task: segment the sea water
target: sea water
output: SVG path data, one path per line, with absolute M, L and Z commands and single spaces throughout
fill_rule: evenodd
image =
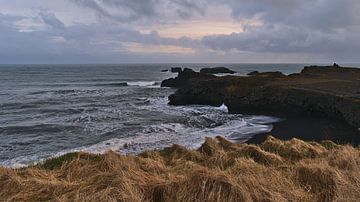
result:
M 300 64 L 121 64 L 119 65 L 0 65 L 0 165 L 14 167 L 27 165 L 51 157 L 74 151 L 83 151 L 101 153 L 110 150 L 127 154 L 135 154 L 146 150 L 163 148 L 176 143 L 191 148 L 196 148 L 203 142 L 205 137 L 224 136 L 230 140 L 245 141 L 254 134 L 270 131 L 277 118 L 264 116 L 246 116 L 239 114 L 229 114 L 225 105 L 219 107 L 201 106 L 168 106 L 168 96 L 176 90 L 169 88 L 160 88 L 161 80 L 177 76 L 173 73 L 160 71 L 174 66 L 179 66 L 191 68 L 198 70 L 203 67 L 225 66 L 237 71 L 240 76 L 252 71 L 281 71 L 287 74 L 300 71 L 304 65 Z

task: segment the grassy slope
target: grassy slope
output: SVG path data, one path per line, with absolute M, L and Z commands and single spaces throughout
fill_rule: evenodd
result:
M 334 200 L 347 201 L 355 201 L 360 198 L 360 149 L 347 146 L 339 146 L 331 142 L 315 143 L 308 143 L 295 139 L 288 141 L 281 141 L 271 137 L 261 145 L 233 144 L 220 137 L 213 139 L 209 139 L 197 150 L 188 150 L 178 145 L 159 151 L 149 151 L 136 156 L 126 156 L 111 152 L 101 155 L 81 153 L 72 153 L 55 159 L 51 159 L 40 165 L 19 169 L 0 168 L 0 199 L 33 201 L 46 200 L 62 200 L 109 201 L 113 200 L 126 201 L 271 201 L 330 201 Z

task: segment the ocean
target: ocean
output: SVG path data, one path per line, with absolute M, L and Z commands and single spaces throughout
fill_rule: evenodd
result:
M 161 70 L 176 66 L 192 68 L 196 70 L 205 67 L 225 66 L 243 75 L 251 71 L 281 71 L 286 74 L 298 72 L 303 68 L 304 64 L 121 64 L 117 65 L 0 65 L 0 166 L 17 167 L 32 164 L 48 158 L 75 151 L 83 151 L 97 153 L 102 153 L 111 150 L 125 154 L 136 154 L 145 150 L 158 149 L 177 144 L 192 148 L 199 147 L 206 137 L 223 136 L 232 141 L 245 141 L 254 134 L 271 131 L 273 123 L 279 121 L 277 117 L 259 116 L 247 116 L 239 114 L 229 114 L 225 106 L 218 107 L 204 106 L 168 106 L 168 96 L 176 90 L 169 88 L 160 88 L 161 81 L 177 75 L 170 72 L 161 72 Z

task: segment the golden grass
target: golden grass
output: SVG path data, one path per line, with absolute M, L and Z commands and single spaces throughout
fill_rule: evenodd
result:
M 158 151 L 148 151 L 136 156 L 124 156 L 110 151 L 105 154 L 99 155 L 83 153 L 73 153 L 54 159 L 50 159 L 39 165 L 18 169 L 0 168 L 0 198 L 9 201 L 42 201 L 46 200 L 55 201 L 357 201 L 360 197 L 360 149 L 349 146 L 340 146 L 328 141 L 321 143 L 306 142 L 295 139 L 288 141 L 283 141 L 270 137 L 262 145 L 233 144 L 222 138 L 212 139 L 208 138 L 198 150 L 190 150 L 178 145 Z

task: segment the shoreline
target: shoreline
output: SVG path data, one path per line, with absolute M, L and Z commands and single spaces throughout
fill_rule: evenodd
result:
M 299 73 L 285 75 L 280 72 L 252 72 L 247 76 L 233 76 L 217 77 L 211 74 L 206 74 L 189 69 L 185 69 L 175 78 L 164 80 L 161 85 L 178 89 L 175 93 L 169 96 L 169 105 L 182 105 L 197 104 L 219 106 L 224 103 L 228 108 L 230 113 L 237 113 L 251 115 L 269 115 L 286 119 L 284 121 L 273 124 L 274 128 L 270 133 L 260 134 L 254 136 L 247 142 L 258 143 L 265 139 L 266 135 L 273 134 L 280 139 L 287 140 L 294 137 L 306 140 L 332 140 L 344 144 L 360 145 L 360 69 L 356 68 L 341 67 L 335 66 L 307 66 Z
M 337 120 L 331 119 L 322 118 L 314 117 L 305 117 L 288 118 L 272 124 L 273 128 L 270 132 L 264 133 L 256 134 L 246 141 L 246 143 L 253 144 L 261 144 L 270 135 L 282 140 L 289 140 L 293 138 L 297 138 L 306 141 L 314 141 L 319 142 L 325 140 L 330 140 L 338 144 L 349 144 L 353 146 L 357 146 L 360 145 L 360 131 L 350 126 L 345 122 Z
M 291 78 L 275 71 L 275 73 L 261 73 L 253 77 L 235 77 L 217 77 L 202 75 L 182 85 L 170 100 L 174 105 L 187 104 L 204 104 L 216 106 L 223 103 L 228 107 L 230 113 L 237 113 L 269 115 L 284 118 L 274 124 L 271 132 L 254 135 L 244 143 L 234 143 L 222 137 L 206 138 L 204 143 L 197 149 L 188 149 L 178 144 L 162 149 L 148 150 L 136 155 L 131 154 L 127 155 L 111 151 L 101 154 L 78 152 L 69 153 L 21 168 L 10 168 L 0 167 L 0 198 L 8 200 L 29 201 L 67 200 L 76 201 L 106 200 L 137 201 L 257 201 L 261 200 L 272 201 L 349 201 L 360 198 L 359 186 L 360 176 L 360 151 L 358 147 L 360 140 L 360 131 L 356 128 L 358 99 L 355 93 L 355 99 L 347 90 L 340 97 L 333 93 L 324 93 L 324 89 L 318 90 L 294 87 L 289 80 L 272 85 L 273 80 L 277 81 Z M 334 84 L 319 83 L 315 87 L 325 88 Z M 338 90 L 348 86 L 346 82 L 340 85 Z M 190 75 L 197 75 L 187 69 Z M 351 84 L 357 87 L 357 81 Z M 355 108 L 355 114 L 351 113 Z M 345 77 L 341 74 L 336 76 Z

